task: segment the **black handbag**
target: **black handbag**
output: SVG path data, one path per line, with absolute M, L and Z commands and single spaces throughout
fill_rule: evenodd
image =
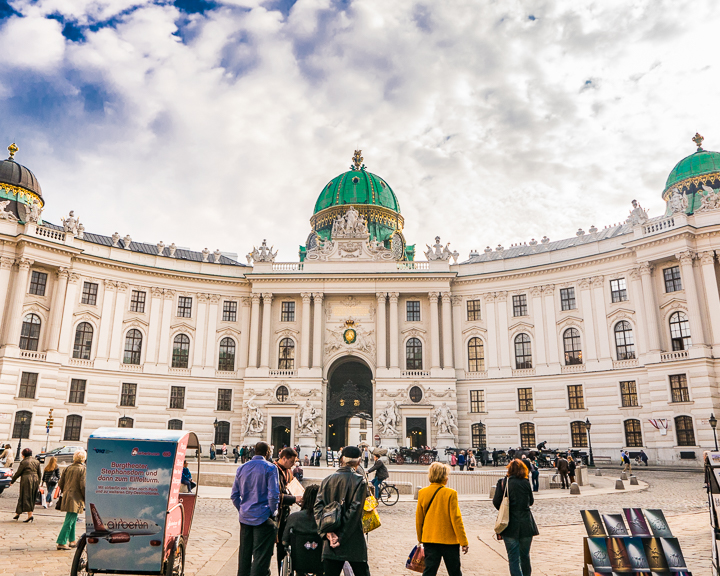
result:
M 324 507 L 318 528 L 318 532 L 323 534 L 334 533 L 340 530 L 342 526 L 343 516 L 343 503 L 333 502 Z

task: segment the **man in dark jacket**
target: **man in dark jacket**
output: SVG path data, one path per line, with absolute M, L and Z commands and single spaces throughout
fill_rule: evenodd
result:
M 557 470 L 560 476 L 561 482 L 561 486 L 564 490 L 570 487 L 570 483 L 568 474 L 569 472 L 569 463 L 562 454 L 559 454 L 557 458 L 556 463 Z
M 296 503 L 302 504 L 302 501 L 291 494 L 287 488 L 288 484 L 294 479 L 292 469 L 297 457 L 297 453 L 292 447 L 286 447 L 280 452 L 279 457 L 275 463 L 278 468 L 279 486 L 278 528 L 277 537 L 277 553 L 278 573 L 281 573 L 281 568 L 282 560 L 286 557 L 285 548 L 282 542 L 282 538 L 290 511 L 290 507 Z
M 492 454 L 493 466 L 496 467 L 498 466 L 498 453 L 497 449 L 493 449 Z
M 389 478 L 389 473 L 386 466 L 378 454 L 373 454 L 374 460 L 374 465 L 366 472 L 369 474 L 374 471 L 375 473 L 375 477 L 371 482 L 375 489 L 375 498 L 379 499 L 379 486 L 381 483 Z
M 349 562 L 355 576 L 370 576 L 367 560 L 367 549 L 362 524 L 364 502 L 367 495 L 367 482 L 365 476 L 356 473 L 362 454 L 359 448 L 350 445 L 342 450 L 341 464 L 337 471 L 323 480 L 315 504 L 314 513 L 318 526 L 318 532 L 325 538 L 322 556 L 324 572 L 324 576 L 340 576 L 345 562 Z M 321 527 L 323 515 L 326 506 L 333 502 L 342 503 L 342 526 L 335 532 L 324 533 Z

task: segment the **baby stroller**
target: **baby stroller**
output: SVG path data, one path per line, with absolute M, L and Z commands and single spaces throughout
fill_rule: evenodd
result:
M 320 575 L 323 573 L 322 562 L 322 554 L 323 542 L 321 537 L 315 532 L 297 532 L 291 528 L 290 531 L 290 545 L 286 547 L 286 555 L 282 563 L 281 576 L 293 576 L 296 574 L 305 574 Z

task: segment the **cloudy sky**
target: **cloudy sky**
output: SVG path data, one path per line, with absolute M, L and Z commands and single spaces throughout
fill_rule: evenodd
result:
M 361 147 L 367 168 L 389 182 L 400 200 L 408 243 L 423 246 L 438 234 L 465 258 L 470 250 L 550 236 L 551 240 L 573 236 L 577 228 L 602 227 L 625 219 L 634 197 L 656 217 L 664 210 L 660 197 L 667 175 L 677 161 L 695 150 L 691 137 L 699 130 L 708 149 L 720 149 L 718 42 L 720 3 L 712 0 L 491 1 L 273 0 L 0 0 L 0 138 L 3 148 L 13 140 L 21 147 L 16 159 L 31 168 L 40 180 L 47 207 L 43 217 L 54 222 L 73 208 L 89 232 L 130 234 L 136 240 L 245 254 L 264 238 L 280 249 L 279 261 L 293 261 L 306 237 L 315 200 L 327 181 L 348 168 L 354 148 Z

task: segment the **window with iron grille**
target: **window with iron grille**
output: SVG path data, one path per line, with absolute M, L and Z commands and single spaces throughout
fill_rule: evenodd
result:
M 679 416 L 675 418 L 675 424 L 678 446 L 696 446 L 692 418 L 688 416 Z
M 587 432 L 585 422 L 581 421 L 572 421 L 571 424 L 571 437 L 572 447 L 577 448 L 582 448 L 588 446 Z
M 189 360 L 190 338 L 184 334 L 179 334 L 174 337 L 173 345 L 172 362 L 171 366 L 174 368 L 188 368 Z
M 576 307 L 576 301 L 575 297 L 574 286 L 573 287 L 560 289 L 561 304 L 561 308 L 563 311 L 575 309 Z
M 232 399 L 232 389 L 218 389 L 217 410 L 219 411 L 231 411 Z
M 519 295 L 513 295 L 513 316 L 515 317 L 528 315 L 527 306 L 527 298 L 525 294 Z
M 133 418 L 129 417 L 121 417 L 118 421 L 118 427 L 121 428 L 133 428 L 134 426 L 134 422 Z
M 31 312 L 24 317 L 21 329 L 21 334 L 19 346 L 21 350 L 37 351 L 39 344 L 39 338 L 41 327 L 41 320 L 39 316 Z
M 168 422 L 168 430 L 182 430 L 183 428 L 183 421 L 178 419 L 170 419 Z
M 94 330 L 92 325 L 87 322 L 82 322 L 77 325 L 73 350 L 73 358 L 89 360 L 91 353 L 93 336 Z
M 225 337 L 220 341 L 219 350 L 219 354 L 218 371 L 234 371 L 235 351 L 235 341 L 229 337 Z
M 79 415 L 68 415 L 66 418 L 64 436 L 64 441 L 76 442 L 80 441 L 81 428 L 82 424 L 82 417 Z
M 192 297 L 180 296 L 178 298 L 178 303 L 177 316 L 185 318 L 192 318 Z
M 233 301 L 223 301 L 223 321 L 231 322 L 235 322 L 237 319 L 237 302 Z
M 131 329 L 126 333 L 124 354 L 123 361 L 124 364 L 128 364 L 139 365 L 141 360 L 142 342 L 142 333 L 136 329 Z
M 610 280 L 611 294 L 611 301 L 614 303 L 628 300 L 626 281 L 625 277 L 618 279 L 614 279 Z
M 145 312 L 146 295 L 145 291 L 136 290 L 132 290 L 130 304 L 130 311 L 134 312 L 143 313 Z
M 572 410 L 580 410 L 585 408 L 584 403 L 583 390 L 582 385 L 567 385 L 568 392 L 569 408 Z
M 27 398 L 34 399 L 36 394 L 38 373 L 22 372 L 20 386 L 18 396 L 20 398 Z
M 582 355 L 580 334 L 578 330 L 574 328 L 570 328 L 564 331 L 563 338 L 565 361 L 565 365 L 573 365 L 582 364 Z
M 282 385 L 277 388 L 276 393 L 276 399 L 280 402 L 286 402 L 289 397 L 289 391 L 287 387 L 283 385 Z
M 472 413 L 485 413 L 485 405 L 484 390 L 470 390 L 470 408 Z
M 90 282 L 84 282 L 83 287 L 81 302 L 83 304 L 92 305 L 96 305 L 97 301 L 98 284 Z
M 29 294 L 41 296 L 45 295 L 47 279 L 47 274 L 42 272 L 32 271 L 31 276 L 31 280 L 29 290 Z
M 287 301 L 281 303 L 281 322 L 295 322 L 295 301 Z
M 475 423 L 471 425 L 472 443 L 472 447 L 476 449 L 487 449 L 486 432 L 486 426 L 481 423 Z
M 690 402 L 689 392 L 687 384 L 687 379 L 685 374 L 681 374 L 677 375 L 670 375 L 671 394 L 672 402 Z
M 421 320 L 420 313 L 420 301 L 406 301 L 406 318 L 408 322 L 419 321 Z
M 467 321 L 477 321 L 481 320 L 481 300 L 467 300 Z
M 130 407 L 134 407 L 136 403 L 137 384 L 133 383 L 123 383 L 121 393 L 120 406 Z
M 680 272 L 680 268 L 677 266 L 673 266 L 675 267 L 665 268 L 663 272 L 666 292 L 668 293 L 682 290 L 682 284 Z
M 185 395 L 185 387 L 179 386 L 171 386 L 170 403 L 170 409 L 184 409 Z
M 616 324 L 614 330 L 616 345 L 617 360 L 623 360 L 634 359 L 635 357 L 634 338 L 632 328 L 629 322 L 625 321 L 621 321 Z
M 483 341 L 478 337 L 472 337 L 468 343 L 468 352 L 469 372 L 480 372 L 484 371 L 484 348 Z
M 12 439 L 29 439 L 29 436 L 32 423 L 32 413 L 29 411 L 22 410 L 15 413 L 15 420 L 13 428 Z
M 218 421 L 218 424 L 215 430 L 215 445 L 229 444 L 230 440 L 229 431 L 230 433 L 230 423 L 226 421 Z
M 526 334 L 523 333 L 516 336 L 514 343 L 515 345 L 516 369 L 528 369 L 532 368 L 532 359 L 531 342 L 530 337 Z
M 635 381 L 622 381 L 620 383 L 622 407 L 635 407 L 639 405 L 638 400 L 637 389 Z
M 86 380 L 78 379 L 71 379 L 69 396 L 68 401 L 69 403 L 80 404 L 84 404 L 86 387 Z
M 423 394 L 422 389 L 418 386 L 413 386 L 410 390 L 409 394 L 410 400 L 414 403 L 418 403 L 422 400 Z
M 406 344 L 406 370 L 422 370 L 422 342 L 417 338 L 410 338 Z
M 524 448 L 535 448 L 536 444 L 535 427 L 534 423 L 520 423 L 521 446 Z
M 692 345 L 689 322 L 687 315 L 683 312 L 678 311 L 672 314 L 669 321 L 671 333 L 671 342 L 673 351 L 680 351 L 689 349 Z
M 532 388 L 518 388 L 518 407 L 519 411 L 534 411 L 533 402 L 533 393 Z
M 641 424 L 640 420 L 634 419 L 629 419 L 624 422 L 626 445 L 628 447 L 642 447 L 643 445 L 641 428 Z
M 279 344 L 279 358 L 278 369 L 283 370 L 294 370 L 294 365 L 295 343 L 291 338 L 282 338 Z

